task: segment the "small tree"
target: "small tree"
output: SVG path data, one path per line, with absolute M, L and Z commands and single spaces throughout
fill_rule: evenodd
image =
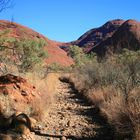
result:
M 41 64 L 42 64 L 42 61 L 47 57 L 47 53 L 48 52 L 44 51 L 44 47 L 46 44 L 46 42 L 44 40 L 40 39 L 36 40 L 26 39 L 22 39 L 20 40 L 12 37 L 8 37 L 9 30 L 8 32 L 7 30 L 0 33 L 0 62 L 4 64 L 5 64 L 6 68 L 8 68 L 8 66 L 13 65 L 11 66 L 15 66 L 18 68 L 19 72 L 24 72 L 31 71 L 37 66 Z
M 41 64 L 45 57 L 47 57 L 47 53 L 46 50 L 45 52 L 43 48 L 45 44 L 45 41 L 43 40 L 36 41 L 32 40 L 24 40 L 21 42 L 22 50 L 22 57 L 21 55 L 22 60 L 20 65 L 19 66 L 19 67 L 21 71 L 26 71 L 24 72 L 32 70 L 36 67 L 34 66 L 36 66 Z M 20 51 L 18 53 L 20 56 Z M 19 45 L 17 46 L 18 47 L 19 47 Z M 19 48 L 17 48 L 19 49 L 21 48 Z
M 74 59 L 75 63 L 77 66 L 81 66 L 85 64 L 85 63 L 89 61 L 88 57 L 89 59 L 88 55 L 87 55 L 83 52 L 82 48 L 79 47 L 79 46 L 73 45 L 75 46 L 70 46 L 69 53 L 70 56 Z

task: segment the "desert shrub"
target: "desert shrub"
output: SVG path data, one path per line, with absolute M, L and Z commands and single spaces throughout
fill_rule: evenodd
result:
M 120 78 L 119 76 L 118 83 L 123 87 L 121 87 L 124 91 L 126 95 L 129 91 L 130 91 L 135 87 L 139 86 L 140 84 L 140 70 L 139 72 L 140 66 L 140 60 L 139 62 L 140 56 L 140 51 L 134 52 L 135 51 L 130 51 L 126 49 L 122 50 L 124 51 L 123 53 L 119 55 L 117 60 L 121 71 L 123 72 L 121 73 L 120 74 Z
M 115 131 L 116 132 L 115 137 L 119 139 L 128 138 L 132 137 L 133 129 L 132 131 L 132 126 L 133 126 L 129 116 L 125 99 L 121 91 L 117 90 L 115 92 L 112 88 L 112 91 L 107 88 L 106 90 L 102 91 L 103 96 L 105 93 L 106 97 L 104 97 L 104 101 L 98 105 L 101 111 L 102 115 L 104 115 L 107 119 L 110 124 L 114 127 Z
M 83 66 L 85 63 L 90 61 L 90 58 L 94 55 L 87 55 L 83 52 L 82 48 L 79 47 L 79 46 L 73 45 L 75 46 L 70 46 L 69 49 L 69 54 L 73 59 L 75 63 L 76 66 L 79 67 Z
M 74 75 L 77 77 L 78 80 L 80 77 L 81 83 L 82 83 L 86 86 L 91 89 L 93 87 L 99 87 L 101 88 L 105 86 L 112 85 L 117 88 L 119 88 L 126 94 L 130 91 L 136 86 L 139 86 L 140 82 L 140 70 L 139 72 L 140 66 L 140 60 L 139 62 L 140 56 L 140 52 L 135 52 L 126 50 L 125 49 L 123 53 L 119 55 L 115 55 L 110 57 L 109 58 L 99 62 L 98 60 L 97 62 L 97 57 L 92 57 L 92 61 L 91 59 L 82 66 L 75 69 L 77 70 L 73 71 L 77 74 Z
M 11 116 L 14 112 L 14 107 L 13 102 L 8 95 L 4 95 L 2 92 L 0 95 L 0 115 L 4 115 L 3 116 L 7 117 Z
M 75 88 L 76 87 L 81 91 L 82 89 L 84 96 L 85 96 L 97 107 L 100 109 L 101 113 L 108 121 L 114 128 L 116 133 L 115 137 L 119 139 L 130 138 L 139 139 L 140 137 L 139 135 L 140 131 L 140 109 L 139 111 L 140 105 L 139 95 L 140 89 L 138 88 L 140 85 L 140 60 L 139 62 L 140 56 L 140 52 L 138 51 L 135 52 L 124 49 L 122 53 L 110 56 L 109 57 L 99 61 L 98 62 L 96 58 L 93 59 L 81 66 L 76 68 L 74 72 L 73 77 L 71 78 L 75 84 Z M 131 93 L 136 93 L 134 94 Z
M 49 64 L 47 67 L 48 72 L 57 72 L 62 70 L 63 68 L 60 64 L 56 63 L 51 63 L 53 64 Z
M 113 126 L 116 132 L 115 138 L 116 137 L 119 139 L 130 138 L 139 139 L 140 127 L 140 107 L 139 88 L 135 89 L 134 88 L 128 96 L 127 101 L 126 100 L 124 95 L 121 91 L 121 90 L 108 87 L 107 87 L 104 89 L 100 90 L 100 92 L 95 92 L 93 94 L 94 96 L 92 97 L 97 97 L 97 94 L 99 93 L 98 97 L 98 101 L 97 98 L 93 98 L 94 103 L 98 104 L 98 106 L 100 109 L 103 116 L 107 117 L 108 122 Z M 102 100 L 100 103 L 99 101 L 102 99 Z
M 36 100 L 30 105 L 30 109 L 29 116 L 34 118 L 38 121 L 42 121 L 44 119 L 46 110 L 47 110 L 46 107 L 45 101 L 42 101 L 38 99 Z
M 132 128 L 133 132 L 133 136 L 136 140 L 140 139 L 140 96 L 139 91 L 140 93 L 140 87 L 136 87 L 138 88 L 134 88 L 129 95 L 128 100 L 127 108 L 128 110 L 128 114 L 133 125 Z
M 48 75 L 42 79 L 43 78 L 38 77 L 38 73 L 35 72 L 31 73 L 26 73 L 25 78 L 25 79 L 29 79 L 29 82 L 33 84 L 36 88 L 36 89 L 38 92 L 40 96 L 39 100 L 38 98 L 29 106 L 25 108 L 26 112 L 28 112 L 28 114 L 32 117 L 33 117 L 39 121 L 42 121 L 45 116 L 46 116 L 49 109 L 50 109 L 50 105 L 54 102 L 54 97 L 56 92 L 57 84 L 58 86 L 58 81 L 59 73 L 48 73 Z M 19 107 L 21 106 L 20 104 Z
M 105 62 L 100 62 L 100 63 L 96 60 L 96 56 L 91 62 L 87 63 L 81 67 L 80 68 L 76 68 L 74 72 L 77 79 L 79 79 L 79 81 L 81 81 L 82 86 L 85 86 L 83 87 L 87 89 L 86 90 L 94 88 L 92 87 L 96 88 L 100 88 L 99 87 L 101 88 L 105 86 L 112 85 L 112 84 L 117 86 L 116 81 L 117 78 L 118 80 L 119 72 L 120 72 L 116 65 L 114 64 L 110 64 L 112 63 L 107 61 Z

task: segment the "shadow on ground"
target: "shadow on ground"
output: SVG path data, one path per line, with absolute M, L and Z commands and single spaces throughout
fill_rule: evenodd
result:
M 93 137 L 87 137 L 77 138 L 72 136 L 68 137 L 71 138 L 73 140 L 111 140 L 115 139 L 113 137 L 114 133 L 113 129 L 109 124 L 106 119 L 102 116 L 101 115 L 99 108 L 95 107 L 93 104 L 89 103 L 89 101 L 81 94 L 83 93 L 79 93 L 77 89 L 75 88 L 74 83 L 70 82 L 69 79 L 60 79 L 61 82 L 65 82 L 70 84 L 71 91 L 70 91 L 73 96 L 70 98 L 76 99 L 76 102 L 81 105 L 85 106 L 89 106 L 89 107 L 83 110 L 83 108 L 80 112 L 78 109 L 77 114 L 80 115 L 84 115 L 88 117 L 91 122 L 100 126 L 100 127 L 93 130 L 97 135 Z
M 71 90 L 69 92 L 72 96 L 70 98 L 74 99 L 76 103 L 82 106 L 86 106 L 83 110 L 83 108 L 80 110 L 76 110 L 76 114 L 84 116 L 87 116 L 84 118 L 87 118 L 87 121 L 93 124 L 95 124 L 100 127 L 93 128 L 93 134 L 95 131 L 96 135 L 95 134 L 85 137 L 77 137 L 72 135 L 66 136 L 63 135 L 66 139 L 71 140 L 113 140 L 113 132 L 111 127 L 107 122 L 107 121 L 104 117 L 100 115 L 100 110 L 92 104 L 88 102 L 88 100 L 81 94 L 83 93 L 79 93 L 77 89 L 75 88 L 74 83 L 71 82 L 67 79 L 60 79 L 60 81 L 64 83 L 68 83 L 69 85 L 69 87 L 67 87 Z M 57 138 L 61 139 L 62 137 L 62 135 L 55 135 L 55 134 L 53 135 L 45 133 L 41 133 L 40 131 L 36 131 L 35 134 L 41 136 L 53 138 Z M 89 130 L 84 130 L 87 131 Z

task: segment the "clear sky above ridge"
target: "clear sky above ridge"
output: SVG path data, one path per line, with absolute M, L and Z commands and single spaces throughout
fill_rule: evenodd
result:
M 9 9 L 0 13 L 0 19 L 10 20 L 13 18 L 15 22 L 29 27 L 44 35 L 53 40 L 55 40 L 65 42 L 76 40 L 78 38 L 84 33 L 90 29 L 100 26 L 109 20 L 121 18 L 122 19 L 135 19 L 139 21 L 140 21 L 140 0 L 14 0 L 14 2 L 15 6 L 13 8 Z

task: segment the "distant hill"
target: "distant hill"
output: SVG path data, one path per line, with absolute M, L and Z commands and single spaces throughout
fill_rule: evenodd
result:
M 38 38 L 46 40 L 47 44 L 45 48 L 46 48 L 46 52 L 47 51 L 49 56 L 46 61 L 46 64 L 57 63 L 62 64 L 60 65 L 68 66 L 72 64 L 73 64 L 73 62 L 72 58 L 68 57 L 66 52 L 60 48 L 59 47 L 60 45 L 64 43 L 57 42 L 49 39 L 37 32 L 29 28 L 13 22 L 2 20 L 0 20 L 0 31 L 2 31 L 8 29 L 10 30 L 10 36 L 13 37 L 21 39 L 26 38 L 24 39 L 28 38 L 26 39 L 31 39 L 36 40 L 34 39 Z
M 102 26 L 97 28 L 94 28 L 90 30 L 84 34 L 77 40 L 66 44 L 66 46 L 72 45 L 76 45 L 83 48 L 84 52 L 87 53 L 95 52 L 96 53 L 100 56 L 104 56 L 106 53 L 106 52 L 110 53 L 115 52 L 121 52 L 122 49 L 125 48 L 132 50 L 136 50 L 140 49 L 140 22 L 139 22 L 135 20 L 127 20 L 127 21 L 120 19 L 115 19 L 117 20 L 113 20 L 109 21 Z M 67 48 L 63 46 L 61 47 L 65 50 L 67 50 Z
M 77 40 L 73 42 L 72 43 L 72 44 L 77 45 L 81 47 L 83 47 L 86 52 L 103 41 L 112 36 L 117 29 L 124 23 L 124 20 L 118 19 L 110 21 L 109 21 L 102 26 L 97 28 L 94 28 L 88 31 L 84 34 Z
M 5 29 L 10 29 L 10 36 L 21 39 L 24 38 L 36 40 L 34 39 L 38 38 L 46 40 L 47 44 L 45 48 L 49 55 L 49 57 L 45 60 L 46 64 L 58 63 L 64 66 L 69 66 L 74 63 L 72 59 L 72 58 L 67 55 L 68 47 L 68 46 L 72 45 L 76 45 L 82 48 L 83 48 L 84 52 L 87 53 L 96 52 L 99 56 L 103 56 L 107 53 L 121 52 L 123 48 L 127 48 L 131 50 L 136 50 L 140 49 L 140 22 L 139 22 L 135 20 L 127 20 L 127 21 L 120 19 L 115 19 L 117 20 L 113 20 L 106 22 L 103 26 L 96 28 L 94 28 L 88 31 L 75 41 L 66 43 L 63 43 L 51 40 L 37 32 L 27 27 L 8 21 L 0 20 L 0 31 L 7 30 Z
M 111 52 L 116 53 L 120 53 L 124 47 L 125 48 L 126 48 L 130 50 L 134 50 L 135 51 L 140 49 L 140 22 L 139 22 L 135 20 L 128 20 L 126 21 L 116 30 L 112 36 L 103 41 L 91 48 L 88 52 L 88 53 L 92 52 L 96 52 L 97 54 L 102 56 L 106 54 L 108 51 L 108 53 Z

